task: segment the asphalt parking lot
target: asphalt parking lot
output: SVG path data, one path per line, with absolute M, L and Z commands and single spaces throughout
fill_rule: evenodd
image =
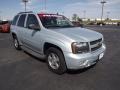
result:
M 107 46 L 107 50 L 105 55 L 103 59 L 97 63 L 98 64 L 86 70 L 70 71 L 62 75 L 58 75 L 51 72 L 47 67 L 46 63 L 22 51 L 16 51 L 13 46 L 12 41 L 12 40 L 9 34 L 5 33 L 0 33 L 0 90 L 120 90 L 120 27 L 116 26 L 97 27 L 95 26 L 89 27 L 91 26 L 88 26 L 86 27 L 97 31 L 103 34 L 105 39 L 105 42 Z

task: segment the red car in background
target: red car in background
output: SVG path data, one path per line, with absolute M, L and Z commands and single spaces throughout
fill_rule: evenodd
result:
M 11 32 L 10 31 L 10 22 L 8 21 L 1 21 L 0 24 L 0 32 L 7 33 Z

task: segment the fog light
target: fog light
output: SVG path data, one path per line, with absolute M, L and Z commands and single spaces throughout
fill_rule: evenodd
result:
M 86 60 L 83 65 L 84 65 L 84 66 L 88 64 L 88 60 Z
M 87 64 L 88 60 L 84 60 L 79 62 L 80 66 L 85 66 Z

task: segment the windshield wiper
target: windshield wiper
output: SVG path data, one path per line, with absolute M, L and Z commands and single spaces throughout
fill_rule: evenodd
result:
M 68 25 L 62 26 L 56 25 L 52 26 L 54 25 L 47 25 L 44 27 L 49 28 L 67 28 L 74 27 L 76 26 Z
M 56 25 L 52 26 L 54 25 L 47 25 L 44 27 L 49 28 L 60 28 L 61 26 Z
M 66 26 L 60 26 L 64 28 L 74 27 L 75 26 L 69 25 L 64 25 Z

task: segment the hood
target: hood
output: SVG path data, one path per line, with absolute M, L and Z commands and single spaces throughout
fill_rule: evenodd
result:
M 99 39 L 103 37 L 103 35 L 99 33 L 98 32 L 83 28 L 77 27 L 73 27 L 75 28 L 69 28 L 55 29 L 51 29 L 58 33 L 62 34 L 76 41 L 86 42 L 93 41 Z

